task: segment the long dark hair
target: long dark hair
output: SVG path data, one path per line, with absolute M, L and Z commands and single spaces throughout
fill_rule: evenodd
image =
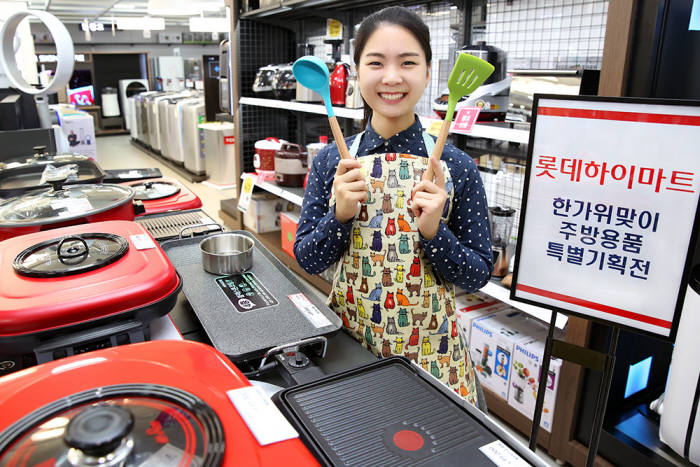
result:
M 428 27 L 418 15 L 404 7 L 396 6 L 392 6 L 381 10 L 370 15 L 363 20 L 355 37 L 354 47 L 354 60 L 356 68 L 359 69 L 360 58 L 363 51 L 369 38 L 381 24 L 389 24 L 402 27 L 409 31 L 416 39 L 419 43 L 425 54 L 428 66 L 432 59 L 432 51 L 430 43 L 430 32 Z M 364 114 L 362 128 L 364 129 L 372 114 L 372 110 L 363 99 L 364 109 Z

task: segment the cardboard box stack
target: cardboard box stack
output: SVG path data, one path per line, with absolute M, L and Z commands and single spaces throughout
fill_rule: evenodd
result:
M 248 208 L 244 214 L 243 219 L 245 226 L 257 234 L 272 232 L 281 230 L 280 223 L 280 213 L 285 212 L 300 212 L 300 208 L 294 204 L 288 201 L 271 194 L 259 192 L 252 195 Z

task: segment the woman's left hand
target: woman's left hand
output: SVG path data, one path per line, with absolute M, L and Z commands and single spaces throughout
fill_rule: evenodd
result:
M 432 240 L 437 233 L 447 197 L 445 177 L 439 161 L 429 157 L 429 164 L 431 164 L 435 175 L 435 182 L 424 179 L 415 186 L 411 194 L 412 201 L 411 208 L 417 219 L 417 225 L 421 235 L 428 240 Z

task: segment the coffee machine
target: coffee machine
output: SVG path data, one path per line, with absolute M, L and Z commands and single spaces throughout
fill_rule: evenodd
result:
M 492 240 L 492 249 L 494 260 L 494 264 L 493 277 L 504 277 L 509 273 L 510 257 L 510 249 L 509 249 L 511 233 L 514 220 L 515 209 L 498 207 L 489 207 L 489 218 Z

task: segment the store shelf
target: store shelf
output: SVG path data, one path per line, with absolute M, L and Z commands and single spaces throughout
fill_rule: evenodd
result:
M 247 173 L 241 173 L 241 179 L 252 178 L 255 180 L 255 185 L 262 189 L 293 203 L 298 206 L 302 206 L 304 190 L 303 188 L 298 188 L 280 187 L 273 181 L 257 181 L 257 174 Z
M 529 130 L 513 128 L 510 128 L 509 124 L 475 124 L 470 133 L 466 133 L 459 131 L 454 131 L 451 127 L 450 134 L 457 134 L 471 137 L 482 138 L 525 144 L 529 143 Z M 442 122 L 440 118 L 426 117 L 420 117 L 421 123 L 425 129 L 436 122 Z M 453 122 L 452 127 L 454 126 Z
M 551 319 L 551 310 L 544 308 L 516 301 L 510 299 L 510 290 L 490 280 L 481 290 L 481 291 L 526 313 L 547 323 L 549 323 Z M 568 320 L 567 316 L 561 313 L 558 313 L 556 321 L 556 327 L 563 330 Z
M 520 432 L 527 436 L 531 432 L 532 420 L 511 406 L 504 400 L 488 389 L 482 386 L 487 407 L 489 412 L 494 414 Z M 537 444 L 545 450 L 549 448 L 551 434 L 542 428 L 538 431 Z
M 313 104 L 279 100 L 273 99 L 265 99 L 259 98 L 241 97 L 238 104 L 262 107 L 282 109 L 316 114 L 327 115 L 325 106 L 320 104 Z M 337 117 L 359 119 L 363 119 L 363 109 L 349 109 L 341 107 L 333 107 L 334 112 Z

